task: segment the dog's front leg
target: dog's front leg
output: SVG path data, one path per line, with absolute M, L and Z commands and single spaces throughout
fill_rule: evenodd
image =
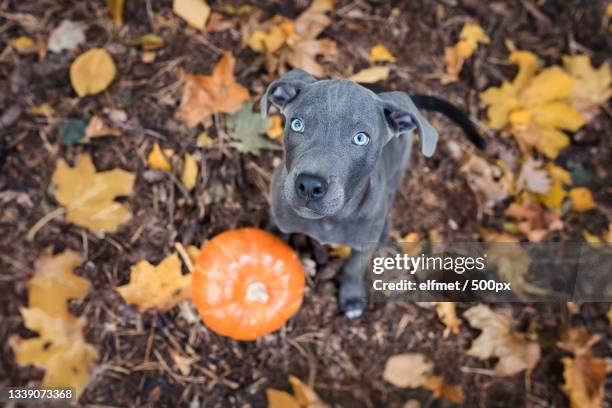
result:
M 339 294 L 339 303 L 341 309 L 347 317 L 352 318 L 360 317 L 367 305 L 367 295 L 365 289 L 365 274 L 370 261 L 375 252 L 376 246 L 359 251 L 353 250 L 342 271 Z

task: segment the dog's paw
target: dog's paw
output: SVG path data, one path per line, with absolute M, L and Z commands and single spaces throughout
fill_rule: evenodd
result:
M 367 305 L 367 300 L 365 292 L 362 285 L 354 284 L 350 285 L 342 284 L 340 288 L 339 297 L 339 303 L 341 311 L 350 319 L 360 317 L 363 313 Z

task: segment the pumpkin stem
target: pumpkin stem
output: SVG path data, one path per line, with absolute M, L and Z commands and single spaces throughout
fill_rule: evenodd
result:
M 258 302 L 263 304 L 267 303 L 269 299 L 269 295 L 265 285 L 259 281 L 250 283 L 247 287 L 246 296 L 246 300 Z

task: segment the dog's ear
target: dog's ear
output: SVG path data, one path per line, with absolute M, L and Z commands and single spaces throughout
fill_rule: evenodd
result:
M 317 81 L 317 79 L 303 70 L 296 69 L 289 72 L 281 78 L 271 83 L 262 97 L 260 103 L 260 108 L 262 117 L 266 117 L 268 110 L 269 102 L 278 107 L 282 112 L 285 107 L 298 96 L 298 95 L 307 85 Z
M 403 133 L 408 133 L 416 129 L 419 135 L 421 150 L 426 157 L 430 157 L 434 154 L 438 140 L 438 134 L 435 128 L 422 116 L 414 103 L 406 93 L 402 92 L 386 92 L 378 95 L 382 102 L 385 115 L 388 123 L 395 135 Z

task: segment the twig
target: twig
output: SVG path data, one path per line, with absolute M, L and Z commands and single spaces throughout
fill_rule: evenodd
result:
M 44 216 L 37 222 L 31 227 L 26 236 L 28 241 L 33 241 L 36 234 L 40 230 L 48 223 L 56 218 L 61 216 L 65 214 L 65 209 L 62 207 L 60 207 L 48 213 Z
M 186 250 L 182 244 L 178 242 L 177 241 L 174 245 L 178 253 L 182 259 L 189 272 L 192 273 L 194 269 L 193 263 L 192 263 L 190 258 Z

